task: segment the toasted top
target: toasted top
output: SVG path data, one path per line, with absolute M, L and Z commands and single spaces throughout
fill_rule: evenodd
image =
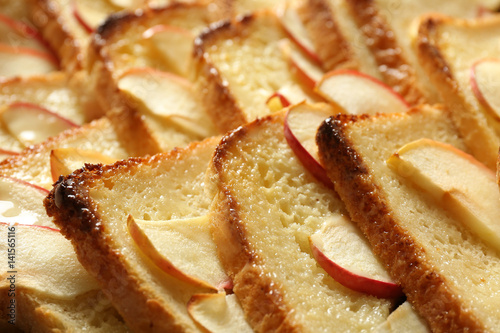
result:
M 443 96 L 444 101 L 448 107 L 459 130 L 469 148 L 476 157 L 490 168 L 494 170 L 499 146 L 500 124 L 480 103 L 472 88 L 471 79 L 473 65 L 483 59 L 497 57 L 500 47 L 496 41 L 500 26 L 500 19 L 496 16 L 473 20 L 467 20 L 438 16 L 430 16 L 423 21 L 419 33 L 419 51 L 430 77 Z
M 139 331 L 152 329 L 159 332 L 195 332 L 199 330 L 188 315 L 186 305 L 193 294 L 207 291 L 206 289 L 176 279 L 155 266 L 139 249 L 127 230 L 127 216 L 131 215 L 138 219 L 155 221 L 197 217 L 208 214 L 209 198 L 205 195 L 203 183 L 205 171 L 214 148 L 219 139 L 215 138 L 186 148 L 148 158 L 134 158 L 107 166 L 91 166 L 58 182 L 53 190 L 45 201 L 48 214 L 53 217 L 65 236 L 71 239 L 82 264 L 99 282 L 130 327 Z
M 402 114 L 382 115 L 374 117 L 340 115 L 330 119 L 319 128 L 317 139 L 322 161 L 340 196 L 345 203 L 353 219 L 368 238 L 376 253 L 388 267 L 391 276 L 401 284 L 409 300 L 427 321 L 432 330 L 446 332 L 467 330 L 494 331 L 500 324 L 499 300 L 497 296 L 499 291 L 500 256 L 439 206 L 427 199 L 420 190 L 387 167 L 386 160 L 402 146 L 414 140 L 426 138 L 450 144 L 461 149 L 466 149 L 456 130 L 444 113 L 438 109 L 424 107 Z
M 337 198 L 335 193 L 321 183 L 300 163 L 284 137 L 284 112 L 256 120 L 227 135 L 216 149 L 211 168 L 212 193 L 215 197 L 212 213 L 214 236 L 222 263 L 234 282 L 234 291 L 240 300 L 250 323 L 257 332 L 272 331 L 329 332 L 334 331 L 351 332 L 368 331 L 386 319 L 389 311 L 390 301 L 379 299 L 349 290 L 337 283 L 319 267 L 311 254 L 308 237 L 320 229 L 323 222 L 345 213 L 343 205 Z

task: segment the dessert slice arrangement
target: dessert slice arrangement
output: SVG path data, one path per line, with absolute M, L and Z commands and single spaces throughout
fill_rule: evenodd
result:
M 499 326 L 498 301 L 495 295 L 500 266 L 500 259 L 495 241 L 495 227 L 498 220 L 495 181 L 491 170 L 463 152 L 468 150 L 454 126 L 442 111 L 426 107 L 404 114 L 395 114 L 363 119 L 340 116 L 331 118 L 320 127 L 318 134 L 319 155 L 339 195 L 345 203 L 351 216 L 365 234 L 392 277 L 400 284 L 408 299 L 428 323 L 432 331 L 457 331 L 463 329 L 493 331 Z M 475 186 L 476 180 L 490 185 L 485 189 Z M 470 170 L 465 177 L 458 177 L 460 170 Z M 484 203 L 485 193 L 495 194 Z M 495 222 L 490 222 L 490 213 Z
M 494 93 L 497 81 L 489 79 L 496 70 L 496 59 L 498 52 L 498 46 L 493 41 L 500 26 L 500 22 L 497 15 L 482 19 L 470 20 L 462 20 L 449 17 L 430 17 L 425 20 L 420 28 L 419 35 L 419 54 L 430 77 L 443 96 L 443 101 L 451 111 L 451 115 L 473 155 L 490 168 L 495 168 L 499 141 L 499 124 L 494 110 L 495 100 Z M 471 45 L 458 56 L 455 50 L 465 44 Z M 447 68 L 446 73 L 442 68 Z
M 0 4 L 0 110 L 0 227 L 3 251 L 10 256 L 1 265 L 0 330 L 122 332 L 330 332 L 428 332 L 497 331 L 500 326 L 497 297 L 499 265 L 498 119 L 497 74 L 497 0 L 458 2 L 412 2 L 340 0 L 254 1 L 31 0 Z

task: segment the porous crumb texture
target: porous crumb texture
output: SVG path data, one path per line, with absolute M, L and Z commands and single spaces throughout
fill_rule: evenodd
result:
M 253 298 L 252 288 L 265 288 L 276 294 L 274 306 L 281 307 L 267 318 L 268 314 L 247 313 L 247 317 L 255 319 L 256 327 L 264 326 L 287 308 L 285 324 L 305 332 L 329 332 L 333 331 L 354 332 L 368 331 L 385 319 L 389 312 L 391 302 L 359 294 L 342 287 L 320 268 L 312 256 L 307 238 L 319 229 L 324 222 L 345 212 L 342 204 L 332 192 L 319 183 L 299 162 L 283 136 L 283 114 L 271 118 L 266 118 L 232 134 L 219 148 L 214 160 L 215 182 L 227 198 L 220 198 L 219 209 L 214 215 L 217 220 L 214 230 L 216 242 L 224 238 L 223 233 L 226 227 L 240 233 L 244 243 L 233 245 L 244 248 L 243 252 L 225 253 L 232 247 L 219 242 L 219 250 L 228 271 L 235 275 L 235 292 L 242 302 L 243 308 L 255 310 L 263 306 L 258 296 Z M 255 286 L 241 285 L 237 283 L 248 281 L 255 274 Z M 222 203 L 229 200 L 233 207 L 239 207 L 236 214 L 230 212 L 231 207 Z M 228 242 L 237 242 L 237 236 Z M 267 329 L 278 329 L 272 326 Z
M 440 314 L 424 308 L 433 299 L 441 297 L 450 304 L 436 304 L 428 306 L 457 311 L 465 318 L 476 320 L 472 325 L 482 325 L 491 330 L 500 325 L 500 256 L 475 237 L 462 225 L 429 199 L 408 180 L 389 169 L 385 161 L 405 144 L 424 137 L 451 144 L 462 150 L 467 150 L 453 126 L 441 112 L 428 109 L 401 116 L 381 117 L 353 122 L 346 121 L 345 125 L 335 128 L 343 143 L 341 150 L 348 149 L 357 156 L 358 168 L 366 170 L 365 179 L 357 178 L 352 186 L 340 179 L 354 177 L 355 171 L 346 169 L 341 165 L 334 167 L 328 139 L 331 129 L 324 125 L 318 139 L 321 153 L 332 175 L 338 181 L 338 188 L 340 196 L 349 201 L 348 208 L 364 231 L 369 232 L 368 236 L 376 250 L 391 268 L 394 278 L 401 282 L 410 299 L 418 304 L 417 310 L 428 313 L 433 328 L 438 330 L 449 325 L 448 329 L 459 321 L 453 313 L 455 323 L 441 322 Z M 361 188 L 359 197 L 368 196 L 374 193 L 364 193 L 364 189 L 372 189 L 377 197 L 373 202 L 353 202 L 355 195 L 352 191 Z M 391 233 L 396 233 L 405 247 L 401 248 L 389 241 Z M 411 270 L 412 263 L 407 261 L 409 252 L 415 256 L 415 269 Z M 406 276 L 396 276 L 404 271 L 415 274 L 413 280 Z M 394 221 L 395 227 L 384 224 L 385 219 Z M 426 277 L 433 276 L 431 284 L 425 286 Z M 379 233 L 388 232 L 386 241 Z M 362 205 L 373 205 L 372 212 Z M 426 270 L 418 267 L 423 263 L 427 266 Z M 364 188 L 363 182 L 371 184 Z M 441 283 L 435 283 L 435 278 L 439 279 Z
M 139 249 L 129 233 L 126 222 L 129 214 L 136 219 L 158 221 L 197 217 L 208 214 L 209 200 L 204 191 L 205 172 L 210 158 L 219 139 L 214 138 L 202 143 L 193 144 L 188 150 L 174 150 L 168 155 L 162 154 L 143 159 L 133 159 L 110 166 L 98 171 L 99 177 L 95 178 L 92 173 L 86 174 L 85 179 L 66 180 L 62 187 L 71 188 L 75 185 L 76 195 L 63 198 L 58 207 L 63 213 L 57 212 L 56 222 L 71 238 L 84 239 L 76 244 L 77 254 L 84 265 L 101 283 L 116 307 L 133 329 L 144 330 L 150 325 L 157 330 L 168 330 L 192 332 L 199 330 L 188 315 L 186 305 L 193 294 L 207 291 L 202 288 L 183 282 L 168 275 L 150 261 Z M 71 210 L 74 205 L 79 206 L 83 201 L 85 210 L 91 210 L 90 219 L 65 220 L 65 214 L 72 214 Z M 55 201 L 57 205 L 59 191 L 56 186 Z M 81 229 L 80 224 L 85 225 L 86 231 Z M 81 188 L 77 186 L 80 182 L 85 185 Z M 49 214 L 53 210 L 49 207 Z

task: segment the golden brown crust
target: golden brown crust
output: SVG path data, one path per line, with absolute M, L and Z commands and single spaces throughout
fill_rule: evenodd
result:
M 223 248 L 218 246 L 218 254 L 224 269 L 233 280 L 234 286 L 234 291 L 243 307 L 247 320 L 256 332 L 295 332 L 301 329 L 290 320 L 289 316 L 292 310 L 283 302 L 282 293 L 277 285 L 273 283 L 270 277 L 266 277 L 260 266 L 260 260 L 246 238 L 245 227 L 239 215 L 238 203 L 230 186 L 222 186 L 221 184 L 227 183 L 224 177 L 224 157 L 231 148 L 246 135 L 250 129 L 266 122 L 277 121 L 278 117 L 269 116 L 255 121 L 244 127 L 238 129 L 227 135 L 216 149 L 211 167 L 218 187 L 211 218 L 213 235 L 216 244 L 225 244 Z
M 414 305 L 416 309 L 428 322 L 433 332 L 444 332 L 485 331 L 482 323 L 470 312 L 462 307 L 460 298 L 452 292 L 446 281 L 426 260 L 425 250 L 420 246 L 419 242 L 401 228 L 390 210 L 384 193 L 373 180 L 362 158 L 357 152 L 346 133 L 349 125 L 364 118 L 346 115 L 339 115 L 329 119 L 320 127 L 317 137 L 317 142 L 320 149 L 320 156 L 329 176 L 335 184 L 335 188 L 344 202 L 351 216 L 352 220 L 356 222 L 371 244 L 375 253 L 387 267 L 392 278 L 401 285 L 410 302 Z M 390 115 L 392 117 L 405 116 L 407 115 Z
M 82 69 L 84 64 L 84 51 L 80 42 L 76 40 L 63 20 L 60 19 L 61 13 L 61 9 L 58 3 L 52 0 L 30 0 L 33 4 L 31 14 L 33 18 L 33 22 L 40 30 L 45 40 L 47 40 L 50 46 L 56 53 L 60 59 L 61 67 L 69 73 L 76 72 Z
M 407 102 L 413 105 L 421 104 L 425 102 L 425 98 L 417 82 L 415 71 L 409 64 L 402 51 L 390 26 L 385 19 L 379 12 L 374 0 L 346 0 L 359 27 L 367 39 L 366 43 L 372 52 L 378 65 L 385 82 L 392 87 L 397 92 L 403 96 Z
M 451 20 L 451 18 L 437 15 L 432 15 L 424 19 L 420 25 L 418 37 L 418 52 L 424 66 L 431 79 L 440 91 L 450 112 L 452 118 L 460 132 L 466 144 L 476 158 L 493 170 L 495 169 L 498 149 L 498 139 L 493 131 L 487 124 L 484 118 L 479 118 L 460 90 L 449 65 L 440 50 L 437 38 L 438 30 L 439 26 Z
M 194 62 L 196 82 L 198 91 L 202 91 L 201 98 L 202 103 L 213 120 L 219 130 L 224 133 L 244 124 L 248 121 L 243 111 L 237 104 L 236 100 L 227 87 L 217 69 L 205 53 L 214 43 L 221 39 L 230 39 L 239 36 L 243 36 L 245 30 L 255 18 L 253 14 L 229 21 L 223 21 L 213 24 L 199 36 L 195 39 L 194 54 Z
M 359 65 L 358 61 L 354 56 L 350 44 L 343 35 L 325 0 L 307 0 L 297 9 L 315 47 L 318 56 L 322 62 L 324 69 L 331 70 L 338 68 L 347 68 L 358 69 Z

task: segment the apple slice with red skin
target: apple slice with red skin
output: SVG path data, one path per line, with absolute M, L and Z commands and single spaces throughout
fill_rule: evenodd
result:
M 188 76 L 189 67 L 191 60 L 195 35 L 189 30 L 180 27 L 163 24 L 156 25 L 143 32 L 143 38 L 151 41 L 158 51 L 162 59 L 164 60 L 169 71 L 186 78 L 187 74 Z
M 325 74 L 316 86 L 315 91 L 326 100 L 343 108 L 349 114 L 399 113 L 407 111 L 409 106 L 405 100 L 390 87 L 384 83 L 370 76 L 354 70 L 335 70 Z
M 152 114 L 156 119 L 160 119 L 165 122 L 180 127 L 188 133 L 204 138 L 212 135 L 217 132 L 212 121 L 205 112 L 201 110 L 200 105 L 197 101 L 192 83 L 183 77 L 167 72 L 161 71 L 148 67 L 141 68 L 133 68 L 123 73 L 118 82 L 118 86 L 127 99 L 143 112 Z
M 342 111 L 332 109 L 321 104 L 313 105 L 302 103 L 290 107 L 286 115 L 284 126 L 284 134 L 288 144 L 302 164 L 321 182 L 326 186 L 332 189 L 334 188 L 333 184 L 327 175 L 325 170 L 319 161 L 318 150 L 315 139 L 317 130 L 322 122 L 337 111 Z
M 223 289 L 229 285 L 229 279 L 223 270 L 217 256 L 215 244 L 211 236 L 207 216 L 195 218 L 163 221 L 151 221 L 137 220 L 129 216 L 127 222 L 128 230 L 138 249 L 158 267 L 166 273 L 184 282 L 216 292 L 218 287 Z
M 0 148 L 0 160 L 2 160 L 10 157 L 19 155 L 19 152 L 12 151 Z
M 334 279 L 341 284 L 349 289 L 375 296 L 381 298 L 390 298 L 394 299 L 403 296 L 402 288 L 391 280 L 383 265 L 377 259 L 367 241 L 361 233 L 348 218 L 339 215 L 325 223 L 320 231 L 310 236 L 310 245 L 313 256 L 321 267 Z
M 12 223 L 33 224 L 49 226 L 54 226 L 53 222 L 47 215 L 42 202 L 49 192 L 48 190 L 28 182 L 16 178 L 5 176 L 0 176 L 0 222 Z
M 34 28 L 22 21 L 14 19 L 0 13 L 0 43 L 4 43 L 16 47 L 22 47 L 34 49 L 41 51 L 48 51 L 48 47 L 47 44 L 39 32 Z
M 58 70 L 58 61 L 53 54 L 47 51 L 40 51 L 36 49 L 26 47 L 14 46 L 0 43 L 0 77 L 27 76 L 45 74 Z
M 394 171 L 420 189 L 448 212 L 479 238 L 492 248 L 500 252 L 500 203 L 500 193 L 494 172 L 478 161 L 472 156 L 448 144 L 427 139 L 421 139 L 407 144 L 401 148 L 387 160 L 387 165 Z
M 296 9 L 289 5 L 285 5 L 277 11 L 280 21 L 284 29 L 289 37 L 311 60 L 317 65 L 321 65 L 321 61 L 315 50 L 315 48 L 301 19 Z
M 498 75 L 500 75 L 500 59 L 481 59 L 472 65 L 470 73 L 470 82 L 472 90 L 477 99 L 484 108 L 495 120 L 500 121 L 500 85 L 498 81 Z
M 283 54 L 289 63 L 292 72 L 296 77 L 298 82 L 299 82 L 309 90 L 313 91 L 318 81 L 323 77 L 324 73 L 320 66 L 313 62 L 307 57 L 301 51 L 296 49 L 290 41 L 285 39 L 285 40 L 280 41 L 279 46 Z
M 275 92 L 274 94 L 270 96 L 266 102 L 266 104 L 271 112 L 273 113 L 283 109 L 284 108 L 290 106 L 290 102 L 288 100 L 285 96 L 278 92 Z
M 86 0 L 72 0 L 71 5 L 73 15 L 77 21 L 81 26 L 87 33 L 91 33 L 95 31 L 97 27 L 105 21 L 108 16 L 114 12 L 119 11 L 121 8 L 116 7 L 111 3 L 106 1 Z
M 42 142 L 49 137 L 54 136 L 67 129 L 79 126 L 68 119 L 57 114 L 38 105 L 30 103 L 17 102 L 9 105 L 0 113 L 1 119 L 10 133 L 26 146 Z
M 249 333 L 254 332 L 246 321 L 242 308 L 234 294 L 228 295 L 222 292 L 221 293 L 203 294 L 196 294 L 192 296 L 187 305 L 188 313 L 193 320 L 207 331 L 213 333 L 231 333 L 235 332 L 242 333 Z
M 83 167 L 85 163 L 96 164 L 113 164 L 117 159 L 104 155 L 96 151 L 90 150 L 84 150 L 71 147 L 69 148 L 58 148 L 51 150 L 50 157 L 51 175 L 54 182 L 61 176 L 65 176 L 70 174 L 74 171 Z
M 74 251 L 72 244 L 56 229 L 44 226 L 0 223 L 0 231 L 6 241 L 1 248 L 5 255 L 6 265 L 9 256 L 13 255 L 14 266 L 13 270 L 19 273 L 15 283 L 17 288 L 29 291 L 40 296 L 58 300 L 74 301 L 78 297 L 92 291 L 96 291 L 100 289 L 96 280 L 92 278 L 79 262 Z M 1 278 L 0 287 L 5 290 L 9 288 L 11 283 L 7 278 Z M 8 235 L 16 241 L 7 242 Z M 16 244 L 10 247 L 6 244 Z

